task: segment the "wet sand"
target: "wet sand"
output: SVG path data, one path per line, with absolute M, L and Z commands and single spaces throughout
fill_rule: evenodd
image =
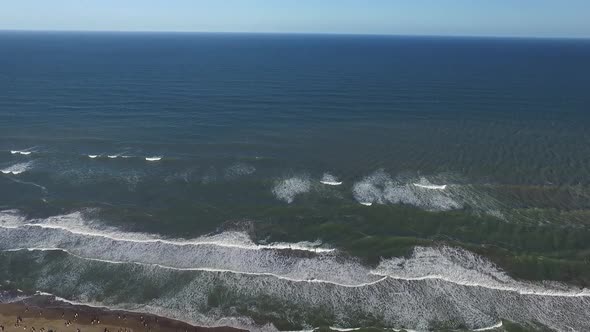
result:
M 156 316 L 129 312 L 74 305 L 56 301 L 46 296 L 35 296 L 19 302 L 0 304 L 0 331 L 12 331 L 59 332 L 64 331 L 79 332 L 123 332 L 152 331 L 175 332 L 193 331 L 206 332 L 234 332 L 245 331 L 233 328 L 225 327 L 210 328 L 193 326 L 183 322 Z

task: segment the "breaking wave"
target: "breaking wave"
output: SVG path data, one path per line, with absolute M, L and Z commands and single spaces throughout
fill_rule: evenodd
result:
M 8 174 L 17 175 L 22 173 L 28 170 L 32 167 L 32 163 L 30 162 L 26 162 L 24 163 L 19 163 L 0 170 L 3 174 Z
M 26 150 L 11 150 L 10 153 L 12 154 L 29 155 L 33 152 L 32 151 Z
M 487 213 L 502 218 L 500 211 L 501 204 L 494 198 L 480 190 L 476 190 L 474 186 L 465 184 L 434 184 L 425 177 L 400 176 L 394 177 L 382 170 L 378 170 L 354 184 L 352 189 L 355 200 L 364 205 L 377 204 L 402 204 L 411 205 L 429 211 L 443 211 L 471 207 L 474 211 Z
M 104 305 L 126 309 L 140 308 L 149 312 L 205 326 L 225 319 L 238 327 L 247 320 L 220 304 L 211 309 L 211 294 L 222 294 L 221 301 L 232 307 L 244 301 L 255 309 L 256 298 L 272 299 L 277 305 L 275 315 L 287 315 L 298 312 L 328 311 L 336 327 L 359 326 L 359 317 L 378 317 L 385 326 L 418 330 L 428 330 L 442 323 L 453 328 L 466 328 L 482 331 L 498 324 L 503 319 L 523 323 L 538 322 L 551 328 L 564 331 L 568 325 L 578 330 L 590 330 L 587 313 L 590 308 L 590 291 L 552 282 L 535 283 L 515 280 L 482 257 L 464 250 L 450 247 L 417 247 L 409 257 L 384 259 L 374 268 L 366 266 L 354 259 L 316 243 L 274 243 L 262 245 L 253 243 L 245 233 L 228 232 L 191 239 L 165 239 L 149 234 L 126 232 L 85 218 L 79 213 L 43 219 L 25 219 L 16 211 L 3 211 L 0 215 L 0 258 L 18 255 L 20 261 L 32 257 L 27 271 L 35 271 L 34 286 L 38 289 L 81 302 L 95 302 L 99 299 Z M 147 287 L 157 292 L 146 298 L 140 296 Z
M 324 173 L 321 180 L 320 179 L 320 183 L 327 185 L 337 186 L 342 184 L 342 182 L 338 180 L 335 176 L 329 173 Z

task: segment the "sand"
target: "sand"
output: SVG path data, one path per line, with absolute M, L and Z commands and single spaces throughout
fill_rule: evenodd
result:
M 225 327 L 207 328 L 194 326 L 175 320 L 149 315 L 82 306 L 76 306 L 54 301 L 50 298 L 40 296 L 36 296 L 19 302 L 0 304 L 0 331 L 15 331 L 72 332 L 103 332 L 107 331 L 114 332 L 160 331 L 165 332 L 201 331 L 222 332 L 238 332 L 243 330 Z

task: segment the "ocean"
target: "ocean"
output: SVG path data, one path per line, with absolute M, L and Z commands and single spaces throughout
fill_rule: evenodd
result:
M 563 330 L 590 330 L 590 288 L 590 44 L 589 40 L 268 34 L 29 32 L 0 32 L 0 287 L 53 294 L 65 301 L 158 314 L 198 325 L 242 327 L 253 330 L 302 330 L 325 326 L 344 328 L 372 327 L 415 330 L 500 328 L 501 322 Z

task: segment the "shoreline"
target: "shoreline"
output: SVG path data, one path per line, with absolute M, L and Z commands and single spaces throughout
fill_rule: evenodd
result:
M 8 303 L 0 303 L 0 332 L 16 331 L 55 332 L 59 331 L 88 332 L 128 332 L 147 331 L 180 332 L 196 331 L 203 332 L 241 332 L 245 330 L 229 327 L 208 327 L 196 326 L 177 320 L 155 315 L 82 305 L 72 304 L 57 300 L 55 296 L 38 294 Z

